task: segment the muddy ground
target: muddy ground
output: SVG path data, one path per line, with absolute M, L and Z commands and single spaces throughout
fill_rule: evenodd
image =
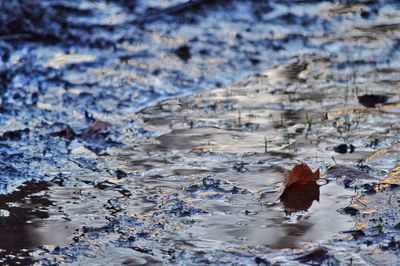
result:
M 296 264 L 399 265 L 400 234 L 400 169 L 399 142 L 400 94 L 399 83 L 400 5 L 395 1 L 206 1 L 127 1 L 121 0 L 73 1 L 0 1 L 0 90 L 1 94 L 0 165 L 0 263 L 49 265 L 58 264 L 133 265 L 182 264 L 292 265 Z M 302 162 L 321 172 L 321 178 L 311 186 L 294 187 L 277 201 L 271 199 L 282 187 L 287 171 Z

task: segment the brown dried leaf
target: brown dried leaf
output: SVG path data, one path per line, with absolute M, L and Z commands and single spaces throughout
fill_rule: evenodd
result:
M 53 136 L 55 136 L 67 139 L 68 140 L 73 140 L 76 136 L 76 135 L 72 128 L 68 126 L 65 127 L 65 128 L 60 131 L 52 133 Z
M 314 200 L 319 201 L 319 196 L 320 196 L 318 184 L 315 182 L 319 179 L 320 175 L 319 169 L 314 173 L 306 164 L 302 163 L 297 165 L 291 170 L 287 173 L 287 177 L 284 186 L 283 192 L 280 197 L 281 202 L 284 204 L 284 210 L 286 214 L 290 214 L 301 210 L 307 211 L 311 206 Z
M 88 128 L 81 133 L 80 137 L 84 139 L 97 138 L 101 138 L 99 139 L 106 137 L 107 134 L 108 136 L 108 128 L 111 127 L 111 124 L 107 122 L 97 121 L 96 121 Z
M 303 184 L 312 183 L 318 180 L 320 176 L 319 168 L 316 172 L 313 173 L 311 169 L 309 168 L 307 164 L 303 163 L 297 165 L 291 170 L 287 173 L 287 176 L 284 187 L 287 188 L 293 184 L 297 183 L 298 184 Z
M 260 199 L 263 201 L 270 203 L 275 203 L 279 199 L 283 202 L 287 209 L 300 210 L 305 210 L 309 208 L 314 200 L 319 200 L 319 187 L 316 183 L 320 176 L 319 169 L 313 173 L 309 167 L 305 163 L 301 163 L 292 168 L 292 170 L 288 171 L 286 175 L 286 179 L 284 184 L 278 191 L 274 192 L 265 192 L 261 194 Z M 308 195 L 304 195 L 303 191 L 304 192 Z M 306 196 L 309 195 L 310 197 Z

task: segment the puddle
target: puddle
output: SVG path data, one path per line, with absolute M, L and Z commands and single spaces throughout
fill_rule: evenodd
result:
M 173 239 L 184 240 L 195 250 L 217 248 L 222 249 L 232 246 L 253 246 L 260 245 L 275 249 L 292 248 L 302 248 L 306 242 L 318 240 L 327 240 L 342 231 L 346 231 L 353 227 L 355 223 L 351 217 L 339 214 L 336 210 L 346 207 L 351 199 L 353 193 L 333 183 L 329 184 L 320 188 L 320 201 L 305 200 L 298 202 L 302 204 L 311 205 L 307 212 L 296 212 L 288 216 L 284 214 L 282 203 L 268 207 L 259 202 L 255 202 L 251 197 L 243 198 L 243 196 L 233 197 L 227 202 L 206 202 L 202 204 L 207 210 L 212 210 L 212 215 L 205 215 L 199 218 L 191 228 L 183 231 L 173 237 Z
M 44 0 L 37 3 L 30 1 L 3 1 L 0 18 L 0 190 L 1 258 L 8 263 L 37 261 L 46 264 L 230 264 L 267 264 L 292 265 L 298 262 L 316 264 L 396 264 L 398 255 L 397 210 L 399 151 L 399 59 L 400 5 L 394 1 L 346 1 L 345 5 L 332 1 L 177 1 L 108 0 L 56 1 Z M 320 187 L 314 183 L 294 185 L 281 196 L 283 202 L 272 206 L 259 200 L 263 191 L 275 192 L 285 181 L 284 173 L 300 162 L 319 170 L 329 180 Z
M 44 246 L 66 246 L 73 243 L 72 235 L 77 226 L 64 219 L 63 214 L 56 209 L 55 202 L 51 200 L 47 194 L 51 183 L 32 181 L 25 184 L 12 193 L 0 196 L 0 203 L 1 209 L 7 214 L 0 217 L 0 254 L 2 263 L 30 263 L 34 262 L 29 252 Z

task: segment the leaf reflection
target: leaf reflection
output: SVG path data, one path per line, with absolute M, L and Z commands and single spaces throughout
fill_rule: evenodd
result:
M 307 211 L 311 206 L 314 200 L 319 201 L 320 193 L 319 189 L 319 185 L 314 181 L 313 182 L 303 183 L 295 183 L 285 188 L 284 193 L 279 197 L 284 206 L 284 211 L 286 215 L 290 215 L 291 213 L 303 210 L 303 211 Z

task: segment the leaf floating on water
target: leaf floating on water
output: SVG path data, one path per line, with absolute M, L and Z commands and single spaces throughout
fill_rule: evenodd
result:
M 301 211 L 307 211 L 311 206 L 314 200 L 319 201 L 320 192 L 319 191 L 319 185 L 315 182 L 319 179 L 320 175 L 319 168 L 316 172 L 312 172 L 312 171 L 307 164 L 302 163 L 297 165 L 291 170 L 287 173 L 287 177 L 284 185 L 284 189 L 280 199 L 284 206 L 284 210 L 285 214 L 289 215 L 294 212 Z
M 319 179 L 320 175 L 319 169 L 314 173 L 306 164 L 302 163 L 297 165 L 291 170 L 287 173 L 287 177 L 285 182 L 283 186 L 276 191 L 270 192 L 265 192 L 261 195 L 261 199 L 269 203 L 273 203 L 280 199 L 284 206 L 285 213 L 289 215 L 293 212 L 302 211 L 307 211 L 311 206 L 314 200 L 319 201 L 320 192 L 319 191 L 319 185 L 315 182 Z
M 377 105 L 386 103 L 389 98 L 388 96 L 384 95 L 379 95 L 369 94 L 365 94 L 367 95 L 358 96 L 358 99 L 359 103 L 366 107 L 370 108 L 374 108 Z
M 287 188 L 291 185 L 295 183 L 301 184 L 305 184 L 315 182 L 319 179 L 320 175 L 319 168 L 314 174 L 307 164 L 302 163 L 297 165 L 292 169 L 292 170 L 288 172 L 287 177 L 285 183 L 285 188 Z

